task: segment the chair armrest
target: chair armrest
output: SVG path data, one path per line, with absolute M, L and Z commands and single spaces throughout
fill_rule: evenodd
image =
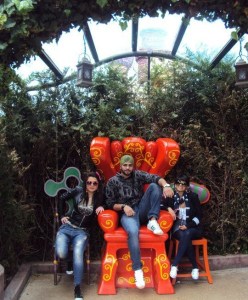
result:
M 161 210 L 160 213 L 158 221 L 159 224 L 164 233 L 167 233 L 171 228 L 173 224 L 173 219 L 169 212 L 167 211 Z
M 99 214 L 98 217 L 98 221 L 99 225 L 101 228 L 105 233 L 109 233 L 113 232 L 117 229 L 119 222 L 119 217 L 118 213 L 113 210 L 105 210 Z
M 114 232 L 117 228 L 119 224 L 119 217 L 118 213 L 113 210 L 105 210 L 99 214 L 98 217 L 98 221 L 99 225 L 101 228 L 105 233 L 109 233 Z M 171 215 L 166 211 L 160 211 L 158 222 L 161 228 L 165 233 L 169 231 L 171 228 L 173 224 L 173 220 Z

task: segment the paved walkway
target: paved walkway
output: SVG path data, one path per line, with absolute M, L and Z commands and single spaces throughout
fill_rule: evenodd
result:
M 214 283 L 210 284 L 204 279 L 200 279 L 196 282 L 190 279 L 184 279 L 175 285 L 175 295 L 158 295 L 153 289 L 149 288 L 141 290 L 135 289 L 118 289 L 117 295 L 97 295 L 97 287 L 98 275 L 92 275 L 92 285 L 83 285 L 84 300 L 94 300 L 98 299 L 117 300 L 158 300 L 162 299 L 169 300 L 248 300 L 248 267 L 244 268 L 241 268 L 213 271 L 211 273 L 213 277 Z M 73 281 L 72 276 L 63 275 L 57 287 L 53 285 L 53 274 L 35 274 L 31 275 L 27 284 L 23 291 L 19 300 L 65 300 L 74 299 L 73 290 Z

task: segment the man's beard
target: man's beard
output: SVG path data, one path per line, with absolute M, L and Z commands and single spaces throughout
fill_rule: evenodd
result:
M 120 173 L 125 176 L 128 177 L 130 177 L 132 173 L 132 171 L 128 170 L 126 171 L 120 170 Z

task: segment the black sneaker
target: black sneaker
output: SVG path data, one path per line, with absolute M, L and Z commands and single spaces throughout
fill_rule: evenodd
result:
M 68 261 L 67 264 L 66 274 L 68 275 L 72 275 L 73 273 L 73 265 L 72 261 Z
M 83 297 L 81 293 L 80 285 L 76 285 L 74 289 L 75 300 L 83 300 Z

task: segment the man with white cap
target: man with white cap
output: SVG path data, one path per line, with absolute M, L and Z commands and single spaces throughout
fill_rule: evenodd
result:
M 134 158 L 130 155 L 123 155 L 120 160 L 120 171 L 108 181 L 106 188 L 106 202 L 108 207 L 120 213 L 120 221 L 124 229 L 128 235 L 128 245 L 132 262 L 132 267 L 134 271 L 135 282 L 137 288 L 142 289 L 145 287 L 145 283 L 142 268 L 139 241 L 139 229 L 141 224 L 147 224 L 147 228 L 157 235 L 162 235 L 163 233 L 157 221 L 159 216 L 162 193 L 166 197 L 173 197 L 173 191 L 165 179 L 157 175 L 138 170 L 134 170 Z M 144 184 L 150 184 L 147 190 L 144 192 Z

